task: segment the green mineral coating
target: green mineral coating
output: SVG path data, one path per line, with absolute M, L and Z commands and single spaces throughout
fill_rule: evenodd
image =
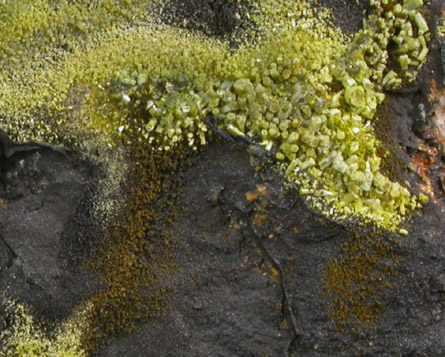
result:
M 2 68 L 0 72 L 0 111 L 3 126 L 18 140 L 32 139 L 65 142 L 69 140 L 83 146 L 80 133 L 100 133 L 103 143 L 116 146 L 122 133 L 132 132 L 158 150 L 171 150 L 184 138 L 193 150 L 206 143 L 207 128 L 202 118 L 207 115 L 216 115 L 220 126 L 235 134 L 257 137 L 267 150 L 280 143 L 282 165 L 290 180 L 302 185 L 301 175 L 308 175 L 333 195 L 318 205 L 321 210 L 329 204 L 338 215 L 357 216 L 392 230 L 402 221 L 404 208 L 416 208 L 416 198 L 403 188 L 397 197 L 382 189 L 374 178 L 381 168 L 376 149 L 379 144 L 370 125 L 378 104 L 384 100 L 381 87 L 399 85 L 403 79 L 394 70 L 386 72 L 388 55 L 386 48 L 391 37 L 403 36 L 399 50 L 403 70 L 412 63 L 413 52 L 422 57 L 426 48 L 424 21 L 416 2 L 372 2 L 377 11 L 365 21 L 364 29 L 349 39 L 322 19 L 329 17 L 324 11 L 316 21 L 308 2 L 250 1 L 256 23 L 260 24 L 263 36 L 233 52 L 224 41 L 216 41 L 197 34 L 155 24 L 149 16 L 150 6 L 142 1 L 113 2 L 47 1 L 30 2 L 22 0 L 1 5 L 0 41 L 3 45 L 0 50 Z M 347 203 L 344 198 L 354 186 L 359 186 L 358 201 Z M 383 210 L 372 209 L 366 203 L 378 199 Z M 352 154 L 361 158 L 353 167 L 346 163 Z M 403 50 L 407 37 L 417 43 Z M 295 161 L 295 169 L 289 171 L 286 166 Z M 411 35 L 404 30 L 410 24 Z M 398 4 L 396 14 L 390 11 Z M 134 25 L 142 22 L 147 26 Z
M 251 10 L 248 17 L 258 26 L 248 42 L 235 50 L 225 41 L 160 24 L 152 15 L 152 5 L 162 0 L 93 1 L 7 0 L 0 4 L 0 125 L 16 140 L 42 140 L 77 146 L 88 153 L 100 148 L 141 145 L 147 151 L 174 152 L 184 141 L 192 151 L 205 144 L 210 133 L 202 117 L 215 116 L 219 126 L 236 135 L 245 135 L 257 140 L 268 150 L 276 150 L 277 162 L 286 178 L 297 185 L 314 208 L 335 219 L 354 217 L 396 232 L 406 213 L 418 207 L 417 198 L 397 182 L 391 182 L 381 171 L 381 160 L 377 152 L 379 145 L 372 126 L 377 107 L 384 99 L 383 88 L 396 88 L 413 78 L 416 70 L 426 61 L 428 28 L 421 12 L 422 1 L 370 0 L 376 10 L 364 22 L 363 30 L 348 37 L 330 24 L 328 10 L 313 10 L 309 1 L 245 0 Z M 400 59 L 400 68 L 388 69 L 389 47 Z M 113 167 L 121 166 L 115 159 Z
M 7 308 L 15 310 L 15 312 L 12 323 L 12 329 L 5 329 L 0 332 L 0 339 L 2 342 L 6 341 L 6 345 L 0 345 L 0 351 L 4 357 L 13 357 L 17 356 L 26 357 L 45 356 L 82 357 L 86 355 L 82 348 L 80 339 L 81 335 L 80 331 L 84 328 L 85 320 L 79 319 L 69 319 L 56 328 L 50 335 L 33 316 L 29 310 L 19 303 L 9 300 Z M 78 317 L 83 316 L 81 312 Z

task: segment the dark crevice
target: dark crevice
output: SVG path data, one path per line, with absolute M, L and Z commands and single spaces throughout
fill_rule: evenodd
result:
M 273 268 L 277 270 L 279 274 L 280 286 L 282 293 L 282 309 L 286 311 L 285 315 L 289 317 L 292 325 L 292 329 L 294 333 L 294 338 L 298 339 L 302 332 L 297 328 L 296 315 L 292 308 L 290 294 L 285 282 L 282 268 L 280 264 L 273 256 L 263 244 L 264 235 L 258 232 L 252 224 L 249 217 L 252 210 L 250 209 L 245 210 L 240 207 L 237 204 L 221 198 L 221 204 L 225 204 L 241 214 L 242 218 L 246 222 L 248 230 L 254 238 L 254 240 L 267 262 L 271 264 Z M 245 233 L 241 231 L 244 237 Z
M 248 29 L 254 29 L 255 25 L 246 13 L 249 13 L 249 4 L 242 1 L 233 0 L 168 0 L 162 6 L 158 6 L 155 10 L 160 21 L 166 24 L 193 31 L 198 31 L 203 33 L 207 36 L 225 40 L 229 40 L 232 48 L 236 48 Z
M 331 9 L 333 12 L 333 17 L 332 21 L 334 25 L 340 27 L 345 33 L 355 33 L 361 29 L 363 20 L 373 11 L 372 7 L 369 3 L 369 0 L 341 0 L 337 1 L 323 0 L 319 0 L 313 5 L 316 7 L 325 7 Z
M 15 259 L 17 258 L 17 255 L 11 247 L 4 238 L 0 235 L 0 240 L 6 249 L 7 251 L 8 257 L 8 261 L 6 265 L 7 269 L 11 267 L 14 260 Z M 1 268 L 0 270 L 1 272 Z
M 62 154 L 65 156 L 67 156 L 66 150 L 62 148 L 52 145 L 44 143 L 34 142 L 21 143 L 17 143 L 10 139 L 8 135 L 4 130 L 0 129 L 0 157 L 4 162 L 4 157 L 8 159 L 17 153 L 22 152 L 26 152 L 38 150 L 43 149 L 48 149 Z
M 242 220 L 246 222 L 248 231 L 250 232 L 261 253 L 266 260 L 279 274 L 280 284 L 282 299 L 281 303 L 283 315 L 288 316 L 291 322 L 293 334 L 293 340 L 298 340 L 302 333 L 302 332 L 298 327 L 296 316 L 291 303 L 291 295 L 285 281 L 282 267 L 278 260 L 270 253 L 263 243 L 264 235 L 255 228 L 251 222 L 250 215 L 254 208 L 252 202 L 244 206 L 241 205 L 224 198 L 224 190 L 221 190 L 218 196 L 218 203 L 229 206 L 232 209 L 241 214 Z M 220 138 L 241 146 L 245 148 L 252 145 L 257 146 L 248 136 L 237 136 L 218 128 L 216 124 L 216 118 L 212 117 L 206 117 L 204 120 L 211 130 Z M 247 238 L 245 232 L 241 231 L 243 237 Z M 269 153 L 265 152 L 266 156 Z

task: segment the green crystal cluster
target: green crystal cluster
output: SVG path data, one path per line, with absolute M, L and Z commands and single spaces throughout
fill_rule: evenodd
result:
M 23 305 L 13 301 L 8 301 L 8 309 L 14 311 L 13 321 L 11 329 L 0 331 L 0 341 L 7 343 L 0 345 L 0 350 L 2 356 L 13 357 L 17 356 L 24 357 L 49 356 L 62 357 L 82 357 L 86 355 L 82 348 L 80 339 L 81 335 L 79 332 L 84 329 L 85 320 L 79 319 L 84 313 L 80 313 L 76 320 L 69 319 L 55 329 L 51 335 L 47 333 L 43 327 L 36 321 L 28 310 Z
M 397 182 L 392 182 L 380 171 L 381 159 L 377 154 L 378 143 L 371 124 L 378 106 L 385 98 L 381 89 L 398 87 L 404 78 L 411 79 L 426 57 L 428 28 L 419 10 L 423 1 L 371 1 L 376 11 L 364 21 L 364 29 L 349 38 L 328 24 L 328 12 L 322 10 L 316 17 L 308 2 L 280 1 L 250 1 L 253 19 L 261 30 L 255 40 L 235 51 L 229 49 L 226 43 L 162 25 L 133 25 L 143 20 L 150 22 L 148 5 L 141 1 L 111 2 L 50 2 L 42 0 L 34 4 L 24 1 L 2 4 L 3 17 L 8 20 L 0 29 L 0 38 L 3 42 L 0 99 L 1 124 L 18 139 L 62 140 L 70 135 L 75 138 L 82 131 L 99 132 L 106 143 L 111 146 L 127 133 L 149 142 L 157 150 L 172 150 L 179 141 L 186 140 L 192 149 L 205 144 L 208 130 L 202 118 L 209 115 L 216 117 L 220 126 L 235 134 L 258 138 L 267 150 L 275 149 L 285 176 L 299 185 L 301 194 L 311 195 L 315 207 L 334 217 L 356 216 L 394 230 L 406 214 L 417 206 L 417 199 Z M 396 44 L 399 67 L 388 69 L 389 55 L 387 48 L 390 40 Z
M 395 0 L 386 0 L 384 1 L 373 1 L 369 2 L 375 7 L 375 13 L 368 18 L 364 24 L 364 29 L 369 31 L 372 35 L 375 44 L 374 49 L 377 45 L 381 49 L 386 50 L 390 42 L 394 45 L 395 49 L 391 54 L 397 61 L 398 66 L 394 69 L 386 70 L 388 63 L 388 52 L 384 53 L 378 50 L 374 52 L 383 56 L 378 58 L 374 57 L 369 63 L 377 69 L 377 73 L 372 78 L 383 85 L 385 89 L 398 89 L 402 84 L 403 79 L 409 82 L 415 78 L 418 69 L 426 60 L 428 52 L 427 42 L 431 36 L 427 23 L 419 10 L 424 5 L 422 0 L 404 0 L 403 2 Z
M 59 142 L 62 139 L 58 136 L 57 129 L 62 118 L 67 116 L 65 102 L 74 78 L 74 72 L 68 77 L 63 74 L 68 68 L 61 68 L 68 57 L 84 49 L 87 44 L 104 37 L 119 28 L 143 21 L 150 2 L 129 0 L 116 2 L 111 0 L 79 1 L 62 0 L 58 1 L 39 0 L 35 1 L 23 0 L 11 1 L 0 2 L 0 108 L 2 129 L 6 130 L 17 140 L 33 139 Z

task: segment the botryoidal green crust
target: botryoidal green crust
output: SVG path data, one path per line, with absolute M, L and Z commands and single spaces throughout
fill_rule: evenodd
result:
M 376 11 L 364 21 L 363 30 L 350 37 L 329 25 L 329 11 L 320 9 L 316 14 L 307 1 L 246 0 L 252 13 L 243 14 L 258 26 L 250 42 L 233 51 L 226 42 L 207 38 L 199 34 L 160 25 L 149 16 L 151 2 L 138 0 L 114 1 L 35 1 L 19 0 L 0 3 L 0 124 L 15 140 L 43 140 L 74 145 L 89 154 L 98 148 L 128 147 L 130 152 L 135 145 L 149 152 L 174 153 L 184 142 L 192 151 L 206 144 L 209 133 L 203 117 L 214 116 L 220 127 L 234 134 L 252 137 L 274 153 L 281 171 L 290 182 L 295 183 L 314 208 L 337 220 L 354 217 L 406 236 L 407 231 L 398 227 L 406 215 L 420 205 L 416 197 L 398 183 L 390 181 L 381 171 L 381 158 L 377 155 L 379 144 L 371 124 L 378 105 L 384 101 L 383 89 L 395 89 L 414 78 L 416 70 L 426 61 L 428 28 L 421 12 L 422 0 L 370 0 Z M 107 168 L 120 166 L 111 156 L 97 159 Z M 390 42 L 398 62 L 389 69 L 388 64 Z M 125 175 L 121 172 L 115 180 L 120 184 Z M 135 239 L 128 237 L 132 245 L 143 232 L 138 232 Z M 131 219 L 121 224 L 133 225 Z M 123 252 L 117 248 L 116 257 Z

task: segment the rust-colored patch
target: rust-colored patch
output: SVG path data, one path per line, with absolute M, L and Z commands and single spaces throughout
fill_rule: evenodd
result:
M 431 92 L 429 96 L 429 100 L 433 105 L 432 113 L 434 114 L 433 120 L 438 130 L 436 134 L 437 139 L 441 142 L 443 147 L 445 147 L 445 87 L 439 90 L 437 83 L 433 78 L 431 86 Z
M 250 191 L 245 194 L 246 198 L 249 202 L 251 202 L 255 200 L 259 197 L 259 195 L 258 191 Z
M 278 280 L 280 278 L 280 274 L 278 270 L 273 267 L 271 267 L 270 272 L 271 270 L 270 278 L 276 280 Z
M 268 216 L 266 212 L 266 208 L 269 204 L 269 200 L 267 198 L 269 192 L 266 186 L 262 184 L 258 184 L 255 190 L 246 193 L 246 199 L 250 202 L 254 202 L 254 209 L 252 213 L 253 221 L 254 224 L 260 227 L 264 227 L 265 223 L 267 220 Z
M 263 225 L 268 216 L 266 214 L 260 213 L 255 212 L 254 223 L 256 225 L 260 227 L 263 227 Z
M 428 175 L 428 171 L 429 172 L 431 167 L 434 163 L 434 160 L 430 157 L 426 157 L 421 154 L 422 153 L 417 153 L 412 160 L 416 165 L 417 172 L 425 184 L 421 186 L 423 192 L 427 194 L 432 194 L 434 195 L 432 188 L 432 181 Z
M 428 99 L 432 105 L 432 109 L 428 117 L 431 121 L 431 125 L 423 129 L 423 136 L 425 140 L 419 139 L 419 143 L 417 152 L 411 160 L 414 165 L 412 169 L 419 175 L 423 183 L 418 185 L 419 190 L 431 197 L 435 204 L 440 204 L 444 196 L 445 190 L 443 181 L 445 176 L 445 165 L 444 161 L 445 153 L 445 88 L 439 88 L 434 78 L 431 83 L 431 90 Z
M 247 200 L 250 202 L 251 202 L 257 199 L 262 196 L 265 196 L 269 194 L 268 190 L 266 186 L 262 184 L 258 184 L 255 190 L 247 192 L 245 195 Z

